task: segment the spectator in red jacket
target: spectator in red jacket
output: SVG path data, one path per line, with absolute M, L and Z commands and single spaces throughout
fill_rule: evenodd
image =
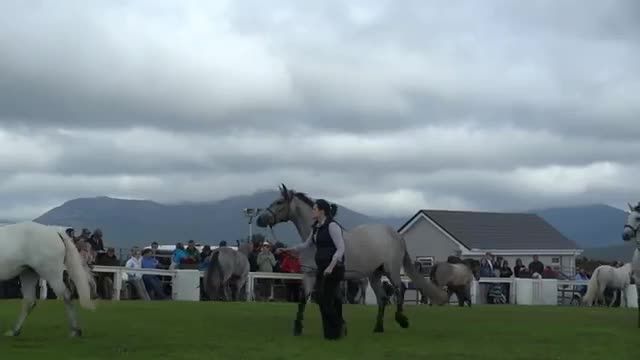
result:
M 280 271 L 284 273 L 301 273 L 301 265 L 298 257 L 292 253 L 286 252 L 281 252 L 279 261 L 280 265 Z M 291 280 L 284 280 L 285 285 L 287 290 L 287 301 L 294 302 L 298 302 L 300 298 L 301 286 L 301 280 L 289 279 Z

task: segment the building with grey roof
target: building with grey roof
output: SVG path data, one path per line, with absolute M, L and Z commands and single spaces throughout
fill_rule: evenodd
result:
M 465 258 L 479 259 L 488 252 L 496 256 L 501 256 L 508 261 L 511 268 L 515 265 L 516 259 L 520 258 L 526 267 L 532 261 L 534 255 L 538 255 L 540 261 L 556 270 L 568 275 L 573 275 L 575 271 L 575 259 L 582 251 L 575 242 L 567 238 L 543 219 L 536 214 L 437 210 L 420 210 L 398 230 L 406 240 L 409 254 L 427 269 L 433 262 L 446 261 L 448 256 L 455 255 Z

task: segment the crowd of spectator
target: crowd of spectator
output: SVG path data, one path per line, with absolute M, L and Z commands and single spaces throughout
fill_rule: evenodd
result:
M 115 249 L 111 247 L 104 250 L 104 243 L 101 230 L 97 229 L 92 233 L 87 229 L 83 229 L 80 236 L 75 236 L 75 231 L 69 229 L 68 234 L 79 244 L 81 239 L 89 243 L 97 255 L 93 264 L 104 266 L 122 266 L 133 269 L 193 269 L 206 270 L 209 264 L 209 259 L 213 250 L 210 245 L 197 245 L 194 240 L 189 240 L 185 245 L 180 242 L 176 243 L 175 248 L 168 254 L 160 252 L 158 242 L 152 242 L 149 247 L 141 248 L 136 246 L 131 249 L 127 260 L 119 259 L 115 253 Z M 285 247 L 281 242 L 274 245 L 263 239 L 255 240 L 249 243 L 248 259 L 250 264 L 250 271 L 299 273 L 300 269 L 299 259 L 293 254 L 287 253 L 275 254 L 276 248 Z M 127 272 L 127 279 L 125 283 L 132 296 L 147 300 L 163 300 L 169 298 L 170 284 L 160 275 L 141 274 L 136 272 Z M 283 285 L 286 290 L 284 297 L 289 301 L 298 301 L 301 289 L 301 282 L 297 280 L 291 280 L 275 281 L 271 279 L 264 279 L 258 282 L 256 297 L 261 300 L 270 301 L 275 300 L 274 285 L 279 284 Z M 96 276 L 97 284 L 97 297 L 108 299 L 113 298 L 113 273 L 98 272 Z M 226 241 L 221 241 L 217 247 L 227 247 Z M 201 295 L 206 299 L 206 293 Z

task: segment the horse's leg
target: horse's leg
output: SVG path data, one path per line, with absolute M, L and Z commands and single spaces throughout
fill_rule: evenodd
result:
M 239 301 L 241 298 L 241 293 L 247 294 L 244 288 L 246 285 L 246 276 L 240 276 L 239 275 L 235 282 L 236 284 L 236 299 Z
M 294 322 L 294 336 L 298 336 L 302 334 L 303 326 L 304 314 L 306 307 L 307 302 L 315 286 L 316 280 L 315 273 L 311 273 L 305 272 L 303 278 L 303 296 L 301 297 L 299 302 L 295 321 Z
M 466 301 L 465 288 L 462 286 L 455 286 L 454 290 L 458 301 L 458 306 L 463 308 Z
M 23 299 L 21 312 L 13 328 L 5 333 L 6 336 L 16 336 L 20 335 L 23 326 L 26 319 L 36 305 L 36 287 L 38 283 L 39 277 L 34 271 L 29 269 L 20 274 L 21 288 Z
M 471 306 L 472 308 L 471 291 L 471 283 L 470 283 L 466 285 L 464 289 L 464 294 L 465 300 L 470 308 Z
M 617 299 L 618 295 L 617 289 L 614 288 L 612 292 L 613 294 L 612 299 L 608 305 L 608 307 L 613 307 Z
M 227 302 L 231 300 L 230 281 L 227 277 L 227 279 L 225 279 L 222 285 L 224 297 L 224 301 L 226 301 Z
M 392 274 L 386 274 L 394 288 L 394 294 L 396 299 L 397 311 L 396 309 L 395 319 L 398 324 L 403 328 L 409 328 L 409 323 L 408 319 L 404 313 L 403 314 L 404 295 L 405 286 L 401 279 L 399 269 Z
M 387 301 L 385 292 L 383 288 L 381 278 L 382 272 L 376 269 L 369 278 L 369 283 L 376 296 L 378 307 L 378 311 L 376 324 L 373 332 L 380 333 L 384 332 L 384 328 L 383 324 L 384 314 Z
M 46 277 L 46 279 L 55 293 L 60 297 L 61 293 L 64 301 L 65 309 L 69 323 L 71 333 L 70 334 L 71 337 L 78 337 L 82 336 L 82 331 L 78 324 L 77 316 L 75 308 L 72 301 L 72 296 L 71 292 L 67 289 L 61 277 L 57 277 L 54 275 Z

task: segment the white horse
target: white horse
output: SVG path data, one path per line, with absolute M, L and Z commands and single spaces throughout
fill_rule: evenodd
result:
M 416 269 L 407 250 L 404 238 L 391 226 L 380 224 L 366 224 L 344 231 L 345 253 L 345 280 L 357 280 L 368 277 L 370 285 L 376 296 L 378 307 L 378 313 L 374 332 L 384 332 L 383 323 L 384 313 L 388 300 L 381 281 L 383 275 L 389 279 L 394 288 L 397 308 L 395 315 L 396 322 L 403 328 L 408 328 L 409 322 L 403 311 L 404 285 L 401 280 L 401 272 L 402 268 L 421 292 L 423 296 L 431 299 L 433 303 L 441 305 L 447 301 L 447 294 L 421 275 Z M 281 188 L 281 197 L 277 199 L 257 218 L 256 223 L 259 227 L 273 226 L 290 221 L 295 225 L 302 240 L 306 240 L 311 235 L 313 222 L 312 215 L 313 200 L 303 193 L 288 190 L 283 184 Z M 305 295 L 299 305 L 296 319 L 294 323 L 294 335 L 300 335 L 302 331 L 302 322 L 306 304 L 315 286 L 316 277 L 314 255 L 316 246 L 312 246 L 300 252 L 300 261 L 303 273 L 303 280 Z
M 81 256 L 63 227 L 42 225 L 34 222 L 24 222 L 0 227 L 0 280 L 6 280 L 19 276 L 23 300 L 22 310 L 14 327 L 4 334 L 8 336 L 19 336 L 26 319 L 36 304 L 36 288 L 40 278 L 45 280 L 59 298 L 63 297 L 65 307 L 71 330 L 71 337 L 81 336 L 82 332 L 78 324 L 76 312 L 72 303 L 72 294 L 65 285 L 63 274 L 66 269 L 78 292 L 79 301 L 82 307 L 89 309 L 95 309 L 90 297 L 90 290 L 93 282 L 93 278 L 83 265 Z
M 625 225 L 624 226 L 622 236 L 623 241 L 634 241 L 636 245 L 631 265 L 632 272 L 638 296 L 638 326 L 640 329 L 640 238 L 638 235 L 640 228 L 640 203 L 634 207 L 628 204 L 630 211 Z
M 588 283 L 588 288 L 586 293 L 582 300 L 584 304 L 590 306 L 601 301 L 604 303 L 604 292 L 606 288 L 614 289 L 614 296 L 609 306 L 611 306 L 617 299 L 617 290 L 621 290 L 621 307 L 623 302 L 625 307 L 627 306 L 626 297 L 626 288 L 630 285 L 631 275 L 631 264 L 628 263 L 621 267 L 617 268 L 607 265 L 602 265 L 597 267 L 594 271 Z

